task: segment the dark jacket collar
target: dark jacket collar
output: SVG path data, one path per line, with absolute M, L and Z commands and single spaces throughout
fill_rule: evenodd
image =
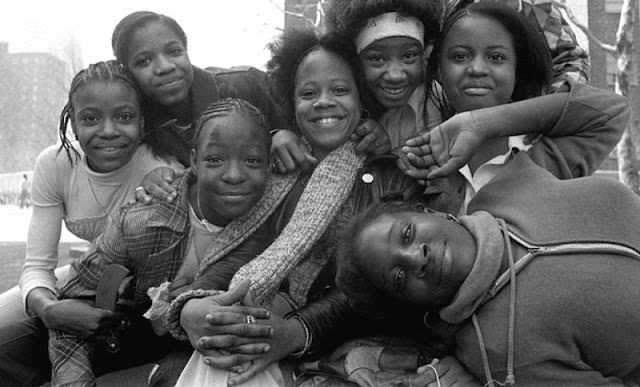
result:
M 208 105 L 213 102 L 218 101 L 220 97 L 218 88 L 214 74 L 210 72 L 195 66 L 193 66 L 193 83 L 191 89 L 192 109 L 192 119 L 194 124 Z

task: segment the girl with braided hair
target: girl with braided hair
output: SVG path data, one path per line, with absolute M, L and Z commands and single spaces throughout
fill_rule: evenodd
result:
M 139 11 L 126 16 L 117 24 L 112 37 L 112 47 L 115 55 L 135 77 L 148 103 L 150 130 L 144 138 L 158 154 L 173 154 L 186 167 L 189 163 L 189 152 L 193 135 L 194 121 L 208 104 L 227 97 L 240 98 L 247 100 L 260 109 L 265 116 L 268 128 L 273 132 L 272 150 L 274 169 L 282 173 L 291 172 L 297 169 L 310 170 L 319 160 L 311 154 L 301 140 L 291 130 L 284 130 L 292 123 L 285 119 L 277 95 L 271 92 L 267 75 L 254 68 L 243 70 L 215 71 L 211 68 L 201 69 L 189 61 L 186 33 L 175 20 L 168 16 L 146 11 Z M 174 177 L 170 170 L 157 170 L 143 182 L 137 196 L 139 200 L 149 201 L 153 198 L 172 200 L 177 195 L 170 183 Z M 371 129 L 368 136 L 357 146 L 357 151 L 381 154 L 388 149 L 385 131 Z
M 36 318 L 20 322 L 10 335 L 2 335 L 1 344 L 5 344 L 7 338 L 14 339 L 19 333 L 45 327 L 74 330 L 87 329 L 94 324 L 98 326 L 112 317 L 112 313 L 104 310 L 87 310 L 84 304 L 58 301 L 54 270 L 58 263 L 58 245 L 63 221 L 72 234 L 87 241 L 93 241 L 100 235 L 122 205 L 134 199 L 134 188 L 146 174 L 159 166 L 180 167 L 177 163 L 155 156 L 146 145 L 140 145 L 145 120 L 140 92 L 131 75 L 116 61 L 94 63 L 76 74 L 71 83 L 68 100 L 60 116 L 59 132 L 61 145 L 53 145 L 41 152 L 36 161 L 33 183 L 33 211 L 29 226 L 26 260 L 20 280 L 20 287 L 25 309 L 28 315 Z M 45 348 L 38 356 L 25 359 L 37 368 L 49 362 Z M 25 372 L 22 381 L 37 380 L 39 372 Z M 69 122 L 77 141 L 72 141 L 66 136 Z M 15 320 L 12 316 L 4 315 L 2 319 Z M 0 363 L 4 366 L 10 364 L 3 359 Z M 19 351 L 11 355 L 19 358 Z
M 300 160 L 306 160 L 306 153 L 294 137 L 285 130 L 287 123 L 283 119 L 279 106 L 271 95 L 265 73 L 255 68 L 222 70 L 211 68 L 202 69 L 192 64 L 189 58 L 186 34 L 176 20 L 168 16 L 148 11 L 138 11 L 125 16 L 115 27 L 112 37 L 112 46 L 115 57 L 130 71 L 141 90 L 145 100 L 149 119 L 144 139 L 158 155 L 173 155 L 186 167 L 190 162 L 190 154 L 196 121 L 208 105 L 224 98 L 240 98 L 248 101 L 255 106 L 264 114 L 267 128 L 274 133 L 274 143 L 281 143 L 284 148 L 293 147 L 300 155 Z M 142 183 L 137 193 L 137 199 L 149 202 L 153 198 L 172 200 L 177 194 L 171 183 L 175 177 L 171 170 L 159 169 L 148 176 Z
M 191 153 L 191 170 L 177 181 L 178 200 L 170 202 L 162 201 L 149 205 L 138 203 L 124 208 L 86 255 L 72 264 L 74 274 L 59 291 L 64 298 L 85 298 L 98 292 L 100 278 L 109 264 L 122 264 L 136 280 L 126 315 L 132 326 L 119 340 L 121 351 L 111 356 L 100 351 L 100 343 L 85 335 L 61 330 L 50 331 L 49 350 L 53 370 L 52 385 L 90 384 L 94 382 L 94 375 L 104 373 L 115 365 L 132 366 L 161 357 L 174 343 L 170 336 L 156 337 L 151 331 L 164 335 L 164 310 L 174 295 L 199 284 L 193 284 L 201 266 L 211 267 L 213 275 L 207 277 L 207 286 L 225 290 L 234 273 L 263 249 L 272 239 L 270 230 L 274 229 L 269 220 L 296 180 L 295 175 L 270 175 L 269 155 L 270 138 L 262 113 L 250 103 L 240 99 L 222 99 L 206 108 L 195 129 L 196 144 Z
M 51 366 L 39 363 L 31 371 L 45 380 L 51 368 L 52 385 L 94 385 L 96 376 L 156 360 L 176 345 L 163 327 L 163 307 L 175 294 L 190 288 L 200 266 L 212 267 L 215 274 L 207 277 L 207 285 L 214 288 L 226 288 L 236 270 L 268 245 L 277 217 L 270 217 L 296 181 L 296 175 L 273 175 L 269 173 L 269 148 L 271 140 L 262 114 L 251 103 L 238 99 L 222 99 L 207 108 L 198 122 L 195 133 L 196 144 L 191 155 L 192 168 L 177 181 L 178 198 L 173 202 L 160 201 L 150 205 L 136 203 L 124 206 L 84 256 L 72 263 L 70 276 L 59 290 L 61 303 L 82 304 L 86 313 L 109 313 L 94 325 L 78 325 L 76 330 L 58 326 L 49 329 L 49 352 Z M 3 381 L 21 380 L 21 371 L 31 366 L 22 358 L 14 359 L 12 352 L 18 347 L 23 354 L 37 354 L 43 346 L 43 331 L 47 329 L 41 324 L 37 328 L 6 341 L 0 347 L 3 363 L 0 372 Z M 120 285 L 118 305 L 127 305 L 116 313 L 106 311 L 98 302 L 102 280 L 109 266 L 114 264 L 123 266 L 134 279 L 125 285 Z M 107 335 L 107 343 L 99 337 Z
M 325 292 L 332 283 L 332 257 L 335 249 L 337 234 L 362 204 L 382 195 L 367 191 L 387 182 L 376 180 L 380 175 L 359 176 L 365 159 L 356 153 L 356 144 L 349 140 L 362 118 L 358 84 L 357 57 L 348 42 L 335 35 L 316 36 L 313 31 L 294 31 L 287 31 L 271 45 L 273 55 L 268 67 L 286 105 L 286 110 L 300 132 L 311 153 L 321 161 L 311 173 L 303 174 L 287 199 L 285 211 L 288 221 L 274 242 L 255 258 L 238 270 L 229 286 L 229 292 L 222 292 L 218 289 L 192 290 L 179 295 L 171 304 L 167 319 L 173 335 L 182 340 L 189 340 L 196 349 L 177 385 L 186 386 L 239 384 L 249 381 L 247 385 L 280 385 L 284 384 L 281 360 L 302 355 L 309 348 L 309 327 L 290 312 L 325 297 Z M 251 303 L 269 307 L 270 315 L 248 319 L 241 306 L 230 305 L 230 301 L 240 301 L 242 293 L 247 291 L 246 280 L 250 280 Z M 394 189 L 407 188 L 402 194 L 410 195 L 417 183 L 400 173 L 392 162 L 388 166 L 397 171 Z M 226 341 L 229 345 L 209 346 L 209 341 Z M 268 336 L 255 331 L 267 327 Z M 366 165 L 372 168 L 376 161 Z M 221 353 L 216 349 L 232 351 Z M 236 360 L 245 365 L 236 366 Z M 205 359 L 211 366 L 202 363 Z

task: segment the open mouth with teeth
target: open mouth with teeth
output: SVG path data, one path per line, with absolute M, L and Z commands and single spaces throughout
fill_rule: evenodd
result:
M 314 123 L 322 127 L 332 127 L 336 125 L 338 123 L 344 119 L 341 117 L 333 116 L 331 117 L 324 117 L 312 120 Z
M 106 153 L 115 153 L 119 152 L 128 148 L 129 147 L 125 144 L 119 144 L 115 145 L 101 145 L 95 146 L 92 148 L 99 152 Z
M 399 96 L 403 94 L 407 91 L 408 87 L 406 86 L 402 86 L 404 87 L 380 87 L 381 90 L 386 94 L 393 96 Z

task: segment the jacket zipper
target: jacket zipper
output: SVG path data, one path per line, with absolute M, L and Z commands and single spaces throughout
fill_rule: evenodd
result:
M 556 254 L 565 254 L 586 252 L 591 253 L 611 253 L 626 256 L 640 261 L 640 253 L 631 248 L 616 243 L 600 242 L 573 242 L 542 246 L 529 243 L 511 232 L 509 232 L 509 237 L 522 246 L 527 249 L 528 253 L 515 262 L 513 269 L 518 273 L 535 257 L 539 255 Z M 511 268 L 500 275 L 489 292 L 489 296 L 493 298 L 502 288 L 508 284 L 510 277 Z

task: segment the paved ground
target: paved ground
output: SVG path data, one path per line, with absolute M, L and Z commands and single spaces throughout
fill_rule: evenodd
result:
M 29 221 L 31 213 L 31 209 L 21 209 L 14 205 L 0 205 L 0 292 L 1 292 L 17 284 L 17 282 L 25 256 L 25 245 Z M 68 264 L 69 248 L 82 242 L 77 238 L 64 229 L 61 236 L 61 242 L 59 250 L 59 255 L 62 264 Z

